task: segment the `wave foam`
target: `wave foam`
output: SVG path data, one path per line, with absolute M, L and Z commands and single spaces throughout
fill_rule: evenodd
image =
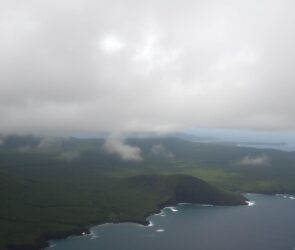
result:
M 255 205 L 255 201 L 247 201 L 245 202 L 249 205 L 247 206 L 254 206 Z
M 155 224 L 151 221 L 148 222 L 150 223 L 146 226 L 151 227 L 155 226 L 153 225 Z
M 153 215 L 157 216 L 161 216 L 164 215 L 164 211 L 159 212 L 161 213 L 155 214 Z
M 165 208 L 169 209 L 173 212 L 177 212 L 180 211 L 175 208 L 176 207 L 169 206 L 171 207 L 167 207 Z
M 191 205 L 193 203 L 179 203 L 178 205 L 182 206 L 187 205 Z
M 166 230 L 162 229 L 157 229 L 156 232 L 164 232 Z
M 98 236 L 94 234 L 95 235 L 92 235 L 90 239 L 92 240 L 96 238 L 98 238 Z

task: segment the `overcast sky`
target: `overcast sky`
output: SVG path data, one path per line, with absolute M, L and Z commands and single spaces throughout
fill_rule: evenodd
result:
M 56 134 L 89 133 L 101 131 L 119 132 L 130 131 L 160 131 L 181 130 L 191 128 L 224 128 L 270 130 L 282 130 L 295 129 L 295 14 L 295 0 L 230 0 L 226 1 L 170 0 L 117 0 L 25 0 L 0 0 L 0 133 L 33 133 Z

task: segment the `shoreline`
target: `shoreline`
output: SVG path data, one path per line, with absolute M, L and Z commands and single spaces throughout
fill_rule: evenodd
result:
M 91 225 L 88 226 L 86 230 L 81 229 L 78 234 L 73 234 L 69 233 L 67 235 L 65 231 L 65 236 L 60 238 L 53 238 L 47 239 L 46 244 L 48 244 L 44 247 L 39 249 L 40 248 L 25 249 L 21 248 L 16 250 L 43 250 L 48 247 L 50 246 L 50 240 L 65 239 L 71 236 L 79 236 L 90 235 L 91 233 L 91 228 L 98 226 L 101 226 L 105 224 L 109 224 L 130 223 L 134 223 L 143 226 L 148 227 L 153 225 L 147 218 L 154 215 L 161 214 L 163 209 L 168 208 L 174 207 L 185 204 L 208 205 L 208 204 L 204 204 L 181 202 L 175 203 L 173 202 L 169 204 L 164 203 L 159 205 L 158 209 L 154 211 L 148 213 L 144 216 L 145 220 L 129 220 L 111 221 L 107 221 Z M 248 206 L 248 204 L 246 200 L 244 204 L 240 204 L 238 205 Z M 237 205 L 223 205 L 226 206 L 239 206 Z M 219 206 L 217 205 L 216 205 L 210 204 L 210 206 Z M 13 249 L 8 249 L 11 250 L 15 250 Z
M 91 234 L 91 228 L 105 224 L 110 223 L 114 224 L 125 223 L 135 223 L 144 226 L 149 226 L 151 222 L 146 219 L 149 217 L 161 213 L 164 208 L 170 207 L 174 207 L 184 203 L 184 202 L 169 201 L 158 204 L 158 208 L 153 211 L 149 212 L 143 216 L 144 220 L 133 220 L 133 219 L 113 221 L 107 221 L 109 220 L 104 221 L 94 222 L 88 225 L 78 227 L 68 231 L 62 232 L 45 233 L 37 239 L 34 244 L 22 245 L 9 245 L 6 250 L 43 250 L 48 247 L 50 247 L 50 241 L 52 240 L 65 239 L 71 236 L 82 236 Z M 244 205 L 248 206 L 247 199 L 245 196 L 246 201 L 244 203 L 236 204 L 225 204 L 222 206 L 235 206 Z M 209 204 L 196 203 L 188 203 L 190 204 L 207 205 Z M 220 204 L 210 204 L 212 206 L 220 206 Z

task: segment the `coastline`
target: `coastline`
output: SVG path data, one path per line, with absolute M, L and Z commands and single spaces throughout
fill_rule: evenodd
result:
M 87 235 L 91 234 L 91 227 L 102 225 L 108 223 L 118 224 L 119 223 L 135 223 L 144 226 L 149 226 L 150 222 L 146 219 L 150 216 L 161 213 L 161 210 L 167 207 L 174 207 L 185 202 L 169 201 L 163 202 L 157 205 L 158 208 L 145 214 L 142 220 L 133 220 L 133 219 L 113 221 L 108 220 L 104 221 L 94 222 L 90 224 L 75 228 L 71 230 L 62 232 L 51 232 L 45 233 L 37 239 L 35 243 L 31 244 L 23 245 L 9 245 L 6 250 L 43 250 L 50 246 L 50 240 L 65 239 L 71 236 Z M 224 206 L 248 205 L 246 201 L 248 200 L 245 196 L 245 201 L 240 203 L 223 204 Z M 198 204 L 202 205 L 203 203 L 189 203 L 192 204 Z M 214 205 L 222 205 L 222 204 L 211 204 Z M 203 204 L 208 205 L 208 204 Z
M 60 232 L 49 233 L 45 233 L 37 239 L 35 243 L 31 244 L 21 245 L 9 245 L 6 250 L 43 250 L 48 247 L 50 246 L 50 241 L 53 240 L 61 239 L 65 239 L 71 236 L 80 236 L 87 235 L 91 234 L 91 229 L 92 227 L 101 225 L 109 223 L 115 224 L 122 223 L 135 223 L 144 226 L 149 226 L 150 222 L 146 219 L 150 216 L 158 213 L 161 212 L 162 207 L 154 211 L 150 212 L 145 215 L 143 220 L 131 220 L 133 219 L 125 220 L 112 221 L 106 220 L 107 221 L 94 222 L 86 226 L 78 227 L 68 231 Z
M 65 233 L 64 237 L 57 237 L 59 238 L 54 237 L 48 238 L 46 242 L 46 246 L 41 249 L 43 249 L 49 246 L 50 246 L 50 240 L 59 239 L 64 239 L 70 236 L 83 235 L 83 233 L 87 234 L 91 234 L 91 228 L 102 225 L 112 223 L 110 224 L 129 223 L 135 223 L 144 226 L 152 226 L 150 222 L 146 219 L 151 216 L 161 214 L 163 209 L 178 206 L 180 206 L 184 204 L 191 204 L 207 206 L 221 206 L 217 204 L 205 204 L 197 203 L 177 202 L 165 203 L 167 202 L 160 204 L 159 203 L 158 209 L 148 213 L 145 215 L 143 220 L 129 220 L 111 221 L 107 221 L 99 223 L 94 223 L 90 225 L 85 229 L 81 228 L 76 234 L 70 233 L 72 232 Z M 285 195 L 292 196 L 295 194 L 285 193 L 287 194 L 275 193 L 251 193 L 247 192 L 242 194 L 245 195 L 257 194 L 266 195 L 283 196 Z M 226 206 L 236 206 L 240 205 L 251 206 L 255 205 L 255 201 L 254 203 L 250 200 L 246 200 L 244 204 L 228 205 L 223 205 Z M 36 250 L 41 248 L 33 248 L 29 249 L 19 248 L 16 250 Z
M 40 249 L 44 250 L 45 248 L 50 246 L 50 240 L 62 239 L 66 239 L 68 237 L 73 236 L 77 236 L 81 235 L 84 236 L 84 234 L 87 235 L 91 234 L 91 228 L 95 227 L 96 226 L 100 226 L 106 224 L 133 223 L 144 226 L 152 226 L 150 222 L 150 221 L 147 220 L 147 218 L 154 215 L 161 214 L 163 209 L 173 207 L 184 204 L 193 204 L 204 205 L 208 205 L 208 204 L 193 203 L 179 202 L 175 203 L 175 202 L 168 203 L 164 202 L 166 203 L 159 204 L 157 209 L 153 211 L 148 213 L 145 215 L 143 220 L 131 220 L 133 219 L 128 220 L 108 221 L 103 222 L 99 223 L 94 223 L 86 228 L 83 228 L 77 229 L 76 234 L 74 234 L 70 232 L 65 232 L 63 236 L 64 237 L 53 237 L 46 239 L 46 246 L 44 246 L 40 248 L 34 248 L 26 249 L 22 248 L 16 249 L 7 249 L 10 250 L 40 250 Z M 244 204 L 236 204 L 239 205 L 243 205 L 248 206 L 248 204 L 246 200 Z M 235 205 L 223 205 L 226 206 L 237 206 Z M 210 205 L 211 206 L 215 206 L 217 205 L 211 204 Z

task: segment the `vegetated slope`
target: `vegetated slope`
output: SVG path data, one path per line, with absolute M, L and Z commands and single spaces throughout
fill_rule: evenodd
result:
M 245 204 L 246 199 L 240 194 L 227 191 L 217 188 L 198 178 L 186 175 L 141 175 L 137 176 L 131 177 L 126 180 L 130 185 L 142 191 L 153 192 L 160 194 L 162 198 L 163 202 L 158 205 L 162 206 L 171 205 L 181 203 L 211 204 L 214 205 L 241 205 Z
M 1 213 L 0 220 L 0 249 L 37 249 L 46 246 L 46 239 L 62 237 L 86 231 L 88 226 L 105 222 L 111 222 L 132 221 L 146 224 L 145 218 L 149 213 L 154 212 L 164 205 L 173 205 L 179 202 L 204 203 L 231 205 L 245 204 L 245 198 L 240 195 L 222 191 L 196 178 L 182 175 L 162 176 L 158 175 L 138 176 L 125 179 L 111 178 L 100 178 L 95 182 L 74 184 L 69 182 L 61 183 L 34 181 L 0 174 L 1 198 L 0 209 Z

